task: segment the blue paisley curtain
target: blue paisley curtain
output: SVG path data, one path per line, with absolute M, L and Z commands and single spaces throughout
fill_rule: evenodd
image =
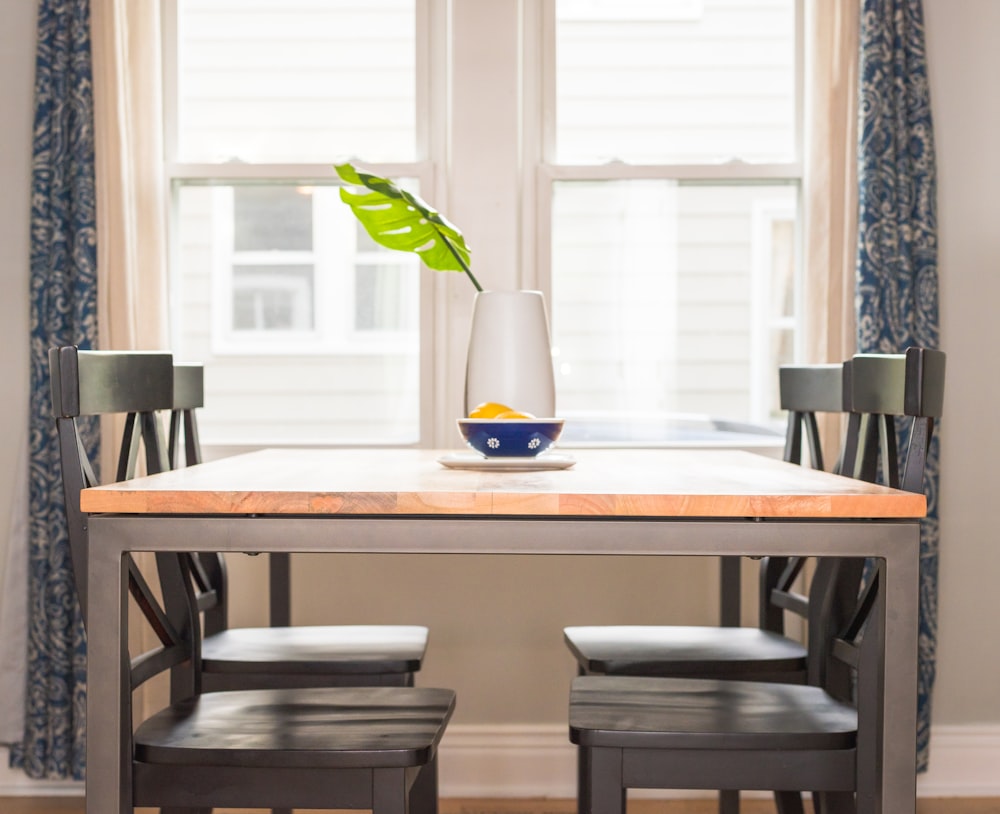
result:
M 864 0 L 860 28 L 859 233 L 856 291 L 859 351 L 893 353 L 915 346 L 938 348 L 938 312 L 936 179 L 923 15 L 920 0 Z M 926 771 L 935 663 L 939 534 L 938 509 L 939 456 L 936 433 L 927 463 L 928 516 L 922 527 L 919 634 L 918 711 L 918 770 Z M 900 427 L 900 449 L 905 449 L 906 431 Z
M 75 344 L 85 348 L 96 346 L 96 275 L 94 142 L 89 0 L 39 0 L 32 177 L 30 283 L 31 307 L 30 484 L 27 687 L 24 735 L 21 743 L 11 745 L 11 764 L 35 778 L 83 778 L 85 769 L 85 636 L 73 581 L 58 461 L 58 448 L 51 414 L 47 352 L 52 345 Z M 87 428 L 92 453 L 96 446 L 97 427 Z

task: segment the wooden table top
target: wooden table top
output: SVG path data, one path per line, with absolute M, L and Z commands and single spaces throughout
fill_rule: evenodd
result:
M 926 515 L 925 497 L 808 469 L 748 452 L 721 450 L 648 449 L 601 449 L 561 451 L 577 459 L 573 468 L 553 471 L 504 472 L 449 469 L 436 462 L 442 451 L 407 449 L 271 449 L 236 456 L 162 474 L 84 490 L 80 498 L 83 511 L 91 513 L 178 514 L 477 515 L 645 517 L 916 518 Z

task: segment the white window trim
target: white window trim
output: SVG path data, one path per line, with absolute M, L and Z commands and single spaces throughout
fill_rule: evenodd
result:
M 795 330 L 795 317 L 773 316 L 769 314 L 772 291 L 770 266 L 773 254 L 772 227 L 775 222 L 796 219 L 796 205 L 784 199 L 754 201 L 751 217 L 751 244 L 752 248 L 751 271 L 752 279 L 751 302 L 751 369 L 750 394 L 751 422 L 770 426 L 774 421 L 769 414 L 769 385 L 776 373 L 765 363 L 770 357 L 768 351 L 772 334 L 776 329 Z M 794 309 L 801 319 L 801 278 L 793 279 Z M 801 242 L 796 234 L 796 251 Z M 801 330 L 796 333 L 801 340 Z

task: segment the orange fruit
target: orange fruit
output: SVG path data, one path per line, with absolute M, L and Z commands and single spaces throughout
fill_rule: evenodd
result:
M 493 402 L 483 402 L 470 411 L 469 418 L 483 419 L 490 418 L 495 418 L 502 413 L 508 412 L 512 412 L 512 408 L 504 404 Z
M 536 417 L 532 414 L 515 410 L 509 410 L 496 415 L 495 417 L 500 420 L 517 419 L 533 419 Z

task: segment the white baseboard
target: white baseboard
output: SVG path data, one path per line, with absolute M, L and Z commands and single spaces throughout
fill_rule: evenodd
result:
M 1000 725 L 996 724 L 980 725 L 941 725 L 931 728 L 931 735 L 928 771 L 918 777 L 918 797 L 1000 797 L 1000 774 L 997 770 L 1000 765 Z
M 452 725 L 447 731 L 440 750 L 440 785 L 442 797 L 499 798 L 538 797 L 575 798 L 576 755 L 564 725 L 533 726 L 529 725 Z M 919 797 L 1000 797 L 1000 724 L 984 725 L 944 725 L 932 728 L 929 771 L 918 776 L 917 791 Z M 663 798 L 676 797 L 714 796 L 712 792 L 636 792 L 629 795 Z
M 0 747 L 0 797 L 33 796 L 44 797 L 83 796 L 85 784 L 81 781 L 59 780 L 35 780 L 28 777 L 21 771 L 8 768 L 8 750 Z
M 449 727 L 440 749 L 440 789 L 442 798 L 523 798 L 530 797 L 573 798 L 575 794 L 576 755 L 564 725 L 455 725 Z M 932 730 L 929 772 L 918 777 L 918 797 L 1000 797 L 1000 724 L 985 725 L 941 725 Z M 7 767 L 7 751 L 0 749 L 0 796 L 67 796 L 83 794 L 83 783 L 70 781 L 35 781 Z M 657 792 L 649 795 L 659 797 L 689 797 L 704 794 L 695 792 Z

